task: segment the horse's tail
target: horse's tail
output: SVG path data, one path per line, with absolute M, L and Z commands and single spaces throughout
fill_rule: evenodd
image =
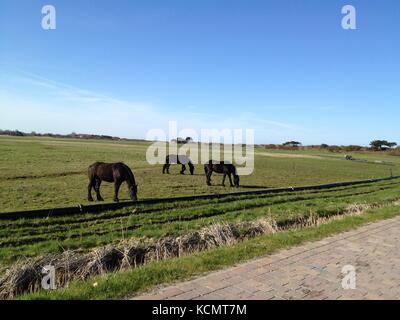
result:
M 132 171 L 127 165 L 123 164 L 123 166 L 127 172 L 129 178 L 127 182 L 131 185 L 131 186 L 136 185 L 135 179 Z
M 87 170 L 87 174 L 89 178 L 91 178 L 93 170 L 93 165 L 90 165 Z
M 87 172 L 89 179 L 92 179 L 96 174 L 96 168 L 100 163 L 98 162 L 96 162 L 94 163 L 88 167 Z

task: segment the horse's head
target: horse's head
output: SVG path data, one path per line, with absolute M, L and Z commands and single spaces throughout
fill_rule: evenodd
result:
M 239 175 L 234 175 L 234 184 L 237 189 L 239 186 L 239 182 L 240 180 Z
M 129 192 L 130 196 L 133 201 L 137 201 L 138 200 L 137 195 L 137 189 L 138 185 L 136 184 L 133 185 L 129 187 Z

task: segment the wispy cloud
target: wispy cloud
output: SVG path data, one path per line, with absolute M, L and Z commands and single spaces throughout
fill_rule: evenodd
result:
M 67 84 L 42 77 L 33 73 L 23 72 L 23 75 L 18 77 L 19 80 L 23 82 L 28 83 L 34 86 L 40 87 L 51 90 L 51 94 L 52 94 L 66 100 L 85 103 L 89 102 L 98 103 L 98 102 L 114 104 L 127 104 L 128 102 L 105 95 L 101 94 L 91 91 L 83 89 Z
M 158 128 L 167 130 L 169 121 L 177 121 L 179 130 L 192 129 L 198 132 L 202 129 L 255 129 L 256 142 L 278 142 L 293 137 L 303 137 L 310 131 L 295 124 L 263 118 L 259 114 L 248 112 L 215 113 L 205 112 L 194 112 L 202 109 L 198 106 L 180 110 L 173 108 L 158 108 L 148 103 L 128 101 L 81 88 L 28 72 L 21 72 L 12 76 L 15 83 L 16 91 L 13 96 L 3 96 L 3 100 L 7 102 L 8 106 L 3 106 L 4 121 L 9 123 L 8 127 L 33 130 L 72 132 L 70 131 L 116 135 L 127 137 L 144 138 L 150 129 Z
M 105 134 L 142 138 L 144 137 L 149 125 L 159 126 L 168 121 L 150 103 L 128 101 L 81 88 L 61 82 L 46 78 L 36 74 L 25 72 L 20 72 L 8 76 L 4 83 L 11 84 L 13 90 L 6 92 L 0 90 L 0 107 L 3 116 L 0 124 L 4 127 L 24 129 L 24 126 L 35 131 L 79 132 Z

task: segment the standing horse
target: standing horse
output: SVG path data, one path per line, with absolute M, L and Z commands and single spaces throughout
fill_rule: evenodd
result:
M 133 174 L 131 170 L 128 166 L 121 162 L 117 163 L 109 163 L 97 162 L 88 167 L 88 173 L 89 180 L 88 191 L 88 200 L 93 201 L 91 193 L 92 188 L 94 188 L 96 192 L 97 200 L 100 201 L 104 201 L 100 194 L 100 186 L 102 181 L 110 182 L 110 183 L 114 182 L 114 201 L 117 202 L 119 201 L 118 196 L 119 188 L 124 181 L 127 181 L 129 194 L 131 199 L 135 201 L 137 200 L 137 185 Z
M 226 176 L 228 176 L 230 183 L 231 187 L 235 186 L 237 189 L 239 186 L 239 177 L 237 173 L 236 167 L 232 164 L 227 162 L 222 161 L 218 162 L 218 161 L 209 160 L 209 162 L 208 163 L 204 165 L 204 168 L 206 176 L 207 185 L 211 186 L 211 176 L 213 172 L 220 173 L 218 174 L 223 174 L 222 186 L 225 186 L 225 182 Z M 233 185 L 231 176 L 233 175 L 234 182 L 234 185 Z
M 181 168 L 180 174 L 184 174 L 184 173 L 186 169 L 186 163 L 189 167 L 189 169 L 192 176 L 194 173 L 194 166 L 190 158 L 184 155 L 167 155 L 166 158 L 165 163 L 163 167 L 163 174 L 167 173 L 168 175 L 169 173 L 169 168 L 171 164 L 181 164 L 182 166 L 182 170 Z

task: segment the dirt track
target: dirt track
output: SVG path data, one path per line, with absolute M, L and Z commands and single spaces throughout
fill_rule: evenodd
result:
M 262 152 L 257 152 L 256 155 L 269 157 L 278 158 L 299 158 L 318 159 L 324 159 L 323 157 L 311 155 L 301 154 L 292 154 L 280 153 Z

